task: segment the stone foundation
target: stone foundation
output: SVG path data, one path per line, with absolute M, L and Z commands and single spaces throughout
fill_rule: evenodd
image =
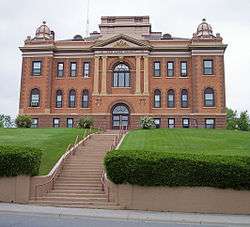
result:
M 185 115 L 150 115 L 154 118 L 161 118 L 161 123 L 160 128 L 168 128 L 168 118 L 175 118 L 175 128 L 182 128 L 182 118 L 190 118 L 190 128 L 205 128 L 205 118 L 211 118 L 215 119 L 215 128 L 226 128 L 226 115 L 198 115 L 189 114 Z M 32 118 L 38 118 L 38 127 L 42 128 L 49 127 L 53 127 L 53 118 L 60 118 L 60 127 L 67 127 L 67 118 L 74 118 L 74 127 L 77 127 L 78 120 L 84 115 L 66 115 L 68 116 L 62 115 L 32 115 Z M 106 115 L 88 115 L 94 118 L 94 127 L 105 129 L 112 129 L 112 117 L 111 113 Z M 135 115 L 131 114 L 129 118 L 129 129 L 134 129 L 139 128 L 139 122 L 140 118 L 145 115 Z

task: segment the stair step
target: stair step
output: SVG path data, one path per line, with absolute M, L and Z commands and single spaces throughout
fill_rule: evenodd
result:
M 73 189 L 80 190 L 84 189 L 87 190 L 102 190 L 102 187 L 101 186 L 97 186 L 93 187 L 89 186 L 81 187 L 83 186 L 57 186 L 53 189 L 58 190 L 64 190 L 73 191 Z
M 81 196 L 77 197 L 59 197 L 55 196 L 53 197 L 49 196 L 46 196 L 42 197 L 38 197 L 35 199 L 33 200 L 38 201 L 53 201 L 57 203 L 58 201 L 63 202 L 77 203 L 81 203 L 102 202 L 108 202 L 107 199 L 108 198 L 100 198 L 96 197 L 90 198 L 92 197 L 85 198 Z
M 66 189 L 55 189 L 48 193 L 66 193 L 66 194 L 70 193 L 75 194 L 73 193 L 78 194 L 84 193 L 87 194 L 96 194 L 105 193 L 101 190 L 103 189 L 98 189 L 93 188 L 89 189 L 71 189 L 70 191 Z
M 28 202 L 37 204 L 52 205 L 58 205 L 56 206 L 65 205 L 74 205 L 74 207 L 79 206 L 91 205 L 98 206 L 98 205 L 105 206 L 110 206 L 110 205 L 114 206 L 116 205 L 115 203 L 103 202 L 96 202 L 90 201 L 80 202 L 76 201 L 76 202 L 74 201 L 69 203 L 66 201 L 61 201 L 45 200 L 31 200 Z
M 56 181 L 56 182 L 60 182 L 71 183 L 69 182 L 75 183 L 86 182 L 84 183 L 88 182 L 92 182 L 97 183 L 101 181 L 101 178 L 97 177 L 99 178 L 87 178 L 83 179 L 85 178 L 81 178 L 73 179 L 75 178 L 69 179 L 71 178 L 65 178 L 59 177 Z
M 105 198 L 105 199 L 107 198 L 106 194 L 102 193 L 71 193 L 73 192 L 64 193 L 52 192 L 54 191 L 50 192 L 45 196 L 48 197 L 75 197 L 90 198 L 88 197 L 95 198 Z
M 41 203 L 30 201 L 31 204 L 42 206 L 48 206 L 48 205 L 56 207 L 60 207 L 75 208 L 85 208 L 104 209 L 117 210 L 124 209 L 124 207 L 116 205 L 117 204 L 111 203 L 106 203 L 101 205 L 99 204 L 81 204 L 54 204 L 56 203 L 52 204 Z

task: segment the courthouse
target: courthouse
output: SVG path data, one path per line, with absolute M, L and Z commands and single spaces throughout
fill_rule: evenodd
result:
M 219 33 L 214 34 L 212 28 L 205 19 L 189 34 L 190 38 L 181 38 L 166 32 L 153 32 L 149 16 L 103 16 L 98 31 L 93 32 L 88 36 L 76 35 L 66 40 L 56 40 L 56 33 L 49 28 L 45 22 L 37 29 L 34 37 L 28 36 L 20 50 L 22 51 L 22 69 L 19 114 L 32 115 L 32 127 L 76 127 L 79 119 L 85 116 L 91 116 L 94 120 L 95 127 L 106 129 L 133 128 L 139 128 L 139 119 L 143 116 L 149 116 L 153 118 L 157 127 L 224 128 L 226 123 L 225 98 L 224 53 L 227 45 L 223 44 L 222 39 Z

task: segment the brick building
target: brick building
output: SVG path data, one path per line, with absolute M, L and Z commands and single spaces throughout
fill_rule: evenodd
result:
M 227 45 L 223 44 L 219 33 L 214 35 L 211 27 L 204 18 L 191 39 L 174 37 L 169 34 L 163 34 L 159 32 L 152 32 L 149 16 L 134 17 L 130 16 L 119 16 L 117 17 L 101 17 L 100 32 L 94 32 L 84 39 L 80 34 L 68 40 L 56 40 L 54 32 L 49 29 L 45 22 L 38 28 L 34 38 L 28 36 L 24 46 L 20 48 L 23 57 L 19 113 L 31 115 L 33 119 L 32 127 L 74 127 L 81 116 L 93 116 L 96 127 L 105 128 L 118 128 L 123 125 L 133 129 L 139 126 L 139 120 L 141 116 L 153 116 L 158 127 L 209 127 L 224 128 L 226 119 L 225 108 L 224 52 Z

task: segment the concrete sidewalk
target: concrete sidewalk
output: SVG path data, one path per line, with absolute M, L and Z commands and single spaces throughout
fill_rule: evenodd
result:
M 3 214 L 17 214 L 44 215 L 58 217 L 65 216 L 90 218 L 101 219 L 124 220 L 132 220 L 151 221 L 171 223 L 177 223 L 204 224 L 210 224 L 214 225 L 218 224 L 228 226 L 250 226 L 250 215 L 231 215 L 209 214 L 178 213 L 166 212 L 137 211 L 131 210 L 114 210 L 92 209 L 66 208 L 54 207 L 50 207 L 31 205 L 10 204 L 4 203 L 0 203 L 0 213 Z

